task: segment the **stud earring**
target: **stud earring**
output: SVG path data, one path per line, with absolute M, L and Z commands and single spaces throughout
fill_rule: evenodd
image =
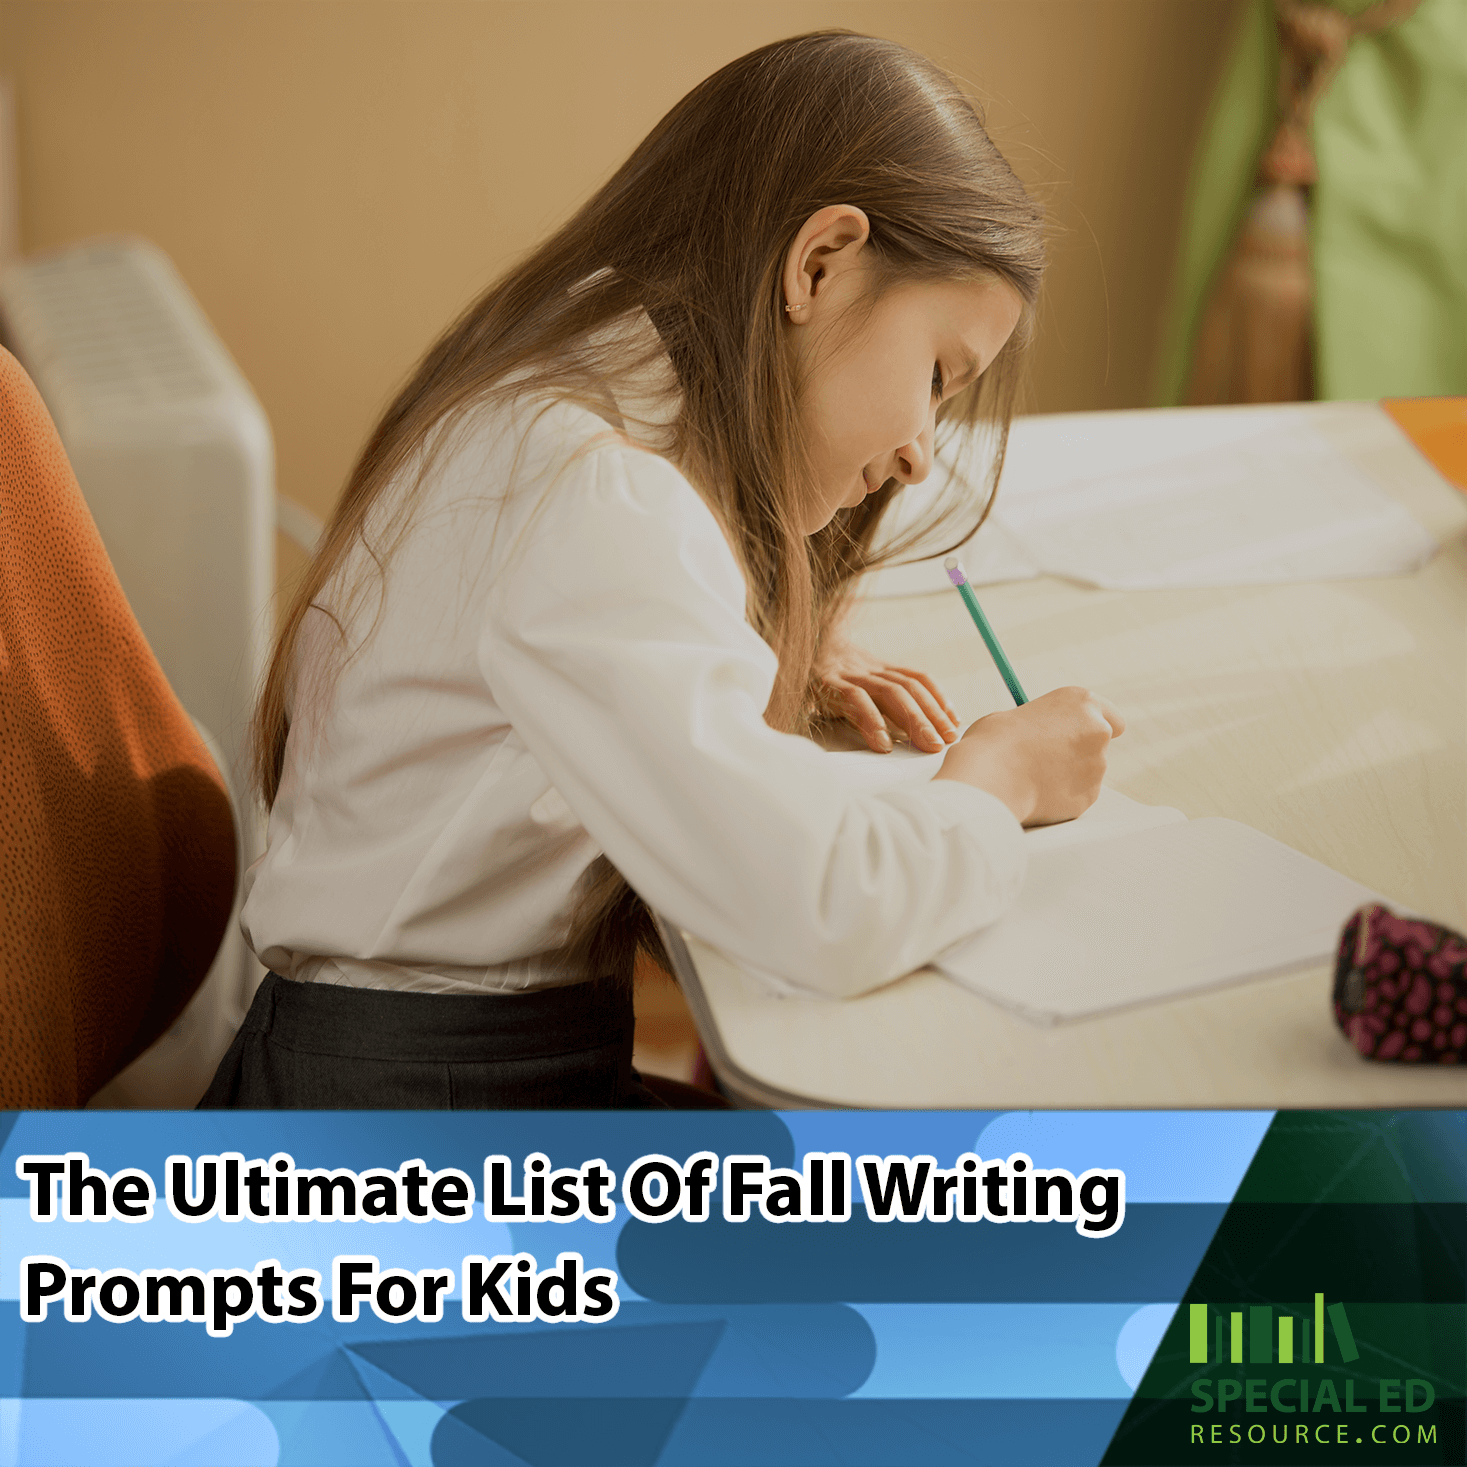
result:
M 797 304 L 788 304 L 784 306 L 785 313 L 792 313 L 801 310 L 806 309 L 808 303 L 801 303 Z

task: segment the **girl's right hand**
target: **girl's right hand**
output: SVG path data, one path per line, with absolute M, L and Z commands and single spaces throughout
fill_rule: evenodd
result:
M 950 748 L 935 779 L 954 779 L 987 791 L 1003 801 L 1024 826 L 1051 824 L 1079 817 L 1097 799 L 1105 772 L 1109 742 L 1125 730 L 1124 718 L 1105 700 L 1078 687 L 1063 687 L 1026 704 L 986 716 L 972 725 L 962 739 Z

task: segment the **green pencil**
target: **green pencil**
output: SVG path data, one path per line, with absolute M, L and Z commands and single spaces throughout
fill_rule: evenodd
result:
M 962 562 L 951 555 L 944 561 L 944 569 L 961 596 L 1016 704 L 1025 705 L 1028 699 L 1009 661 L 991 627 L 968 580 Z

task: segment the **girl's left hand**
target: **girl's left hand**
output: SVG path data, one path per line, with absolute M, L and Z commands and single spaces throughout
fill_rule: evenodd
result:
M 814 672 L 822 703 L 830 714 L 850 721 L 873 751 L 890 752 L 893 744 L 887 721 L 906 734 L 913 747 L 925 752 L 938 752 L 958 739 L 959 717 L 933 680 L 922 672 L 889 664 L 838 636 L 830 639 L 816 660 Z

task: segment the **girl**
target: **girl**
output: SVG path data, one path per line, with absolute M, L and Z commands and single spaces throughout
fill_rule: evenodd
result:
M 775 43 L 735 61 L 693 89 L 569 224 L 481 297 L 432 349 L 372 435 L 283 626 L 257 716 L 257 781 L 270 813 L 267 851 L 249 873 L 242 925 L 270 973 L 203 1104 L 345 1108 L 656 1105 L 632 1070 L 631 965 L 638 949 L 660 952 L 648 906 L 760 971 L 832 995 L 853 995 L 897 977 L 1006 910 L 1023 877 L 1022 825 L 1073 818 L 1095 799 L 1119 716 L 1082 690 L 1068 688 L 981 720 L 958 742 L 955 715 L 929 679 L 851 648 L 839 624 L 852 579 L 875 563 L 874 533 L 894 496 L 929 473 L 938 424 L 992 428 L 997 482 L 1020 354 L 1042 272 L 1041 218 L 953 82 L 923 58 L 889 42 L 829 31 Z M 887 720 L 945 761 L 933 781 L 874 793 L 806 737 L 820 713 L 844 713 L 875 749 L 890 750 Z

